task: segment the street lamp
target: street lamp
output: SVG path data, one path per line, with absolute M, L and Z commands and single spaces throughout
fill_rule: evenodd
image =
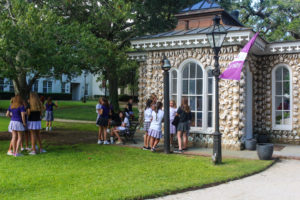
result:
M 215 77 L 215 109 L 215 131 L 213 135 L 214 139 L 213 140 L 213 154 L 212 158 L 214 163 L 217 164 L 221 164 L 222 162 L 221 138 L 221 135 L 219 129 L 219 78 L 220 74 L 219 59 L 219 53 L 224 40 L 227 34 L 227 32 L 223 25 L 219 24 L 221 19 L 219 16 L 215 16 L 213 20 L 214 24 L 209 29 L 209 33 L 206 34 L 206 35 L 211 47 L 213 48 L 215 56 L 214 57 L 215 61 L 214 65 L 213 74 Z
M 170 61 L 164 56 L 163 60 L 162 61 L 162 65 L 161 67 L 164 72 L 164 152 L 167 154 L 171 153 L 170 152 L 170 123 L 169 104 L 169 71 L 171 67 Z

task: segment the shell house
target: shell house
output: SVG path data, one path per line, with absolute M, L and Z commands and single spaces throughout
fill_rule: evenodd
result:
M 214 63 L 214 53 L 208 42 L 206 34 L 213 23 L 213 18 L 218 14 L 221 18 L 221 22 L 228 32 L 219 55 L 221 73 L 225 70 L 228 65 L 238 54 L 243 47 L 252 37 L 256 33 L 250 28 L 244 27 L 238 20 L 236 16 L 225 11 L 219 4 L 202 1 L 190 7 L 184 9 L 176 15 L 178 23 L 175 29 L 167 32 L 132 39 L 131 44 L 135 51 L 129 53 L 129 58 L 138 60 L 140 64 L 139 73 L 139 102 L 138 107 L 141 118 L 147 100 L 153 92 L 158 96 L 159 100 L 163 101 L 163 75 L 161 67 L 161 61 L 164 55 L 170 60 L 172 67 L 170 71 L 170 98 L 180 105 L 182 97 L 188 98 L 193 116 L 190 133 L 195 143 L 204 146 L 212 146 L 213 142 L 214 122 L 214 78 L 212 74 Z M 258 36 L 247 58 L 239 81 L 221 79 L 219 84 L 220 120 L 220 131 L 222 135 L 222 144 L 223 148 L 240 150 L 245 139 L 251 138 L 255 135 L 266 134 L 275 142 L 279 143 L 300 144 L 300 104 L 299 100 L 300 84 L 300 41 L 267 42 L 262 37 Z

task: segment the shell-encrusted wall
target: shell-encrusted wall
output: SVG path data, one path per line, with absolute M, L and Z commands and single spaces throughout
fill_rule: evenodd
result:
M 138 107 L 140 112 L 140 119 L 143 119 L 143 113 L 146 102 L 152 93 L 155 93 L 160 101 L 163 101 L 163 73 L 160 66 L 164 54 L 170 61 L 172 67 L 179 68 L 182 62 L 188 59 L 192 58 L 200 62 L 200 63 L 203 68 L 214 66 L 214 54 L 211 48 L 196 48 L 194 49 L 179 49 L 160 51 L 152 51 L 148 53 L 146 62 L 140 64 L 139 92 L 139 103 Z M 226 80 L 220 80 L 220 131 L 222 134 L 222 144 L 225 149 L 240 149 L 241 145 L 241 138 L 243 134 L 245 121 L 245 117 L 241 110 L 244 111 L 244 98 L 243 94 L 245 90 L 238 81 Z M 221 71 L 224 71 L 227 66 L 239 52 L 240 47 L 236 46 L 231 46 L 229 47 L 224 47 L 221 49 L 219 61 L 220 63 Z M 213 142 L 212 135 L 204 133 L 202 134 L 191 134 L 195 136 L 193 141 L 199 141 L 202 146 L 211 146 Z
M 300 79 L 299 81 L 300 69 L 300 54 L 281 54 L 279 55 L 261 56 L 256 59 L 251 67 L 254 71 L 253 93 L 254 95 L 254 131 L 258 133 L 269 133 L 274 142 L 297 144 L 300 144 L 300 115 L 299 110 L 300 106 L 299 97 Z M 272 124 L 272 71 L 278 64 L 284 64 L 289 66 L 292 71 L 292 92 L 291 92 L 293 104 L 292 105 L 292 130 L 274 130 Z

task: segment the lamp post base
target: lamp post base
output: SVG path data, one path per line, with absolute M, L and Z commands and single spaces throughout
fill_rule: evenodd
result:
M 212 159 L 215 165 L 216 164 L 220 164 L 222 163 L 222 159 L 221 142 L 221 134 L 219 132 L 215 132 L 213 135 L 213 154 Z

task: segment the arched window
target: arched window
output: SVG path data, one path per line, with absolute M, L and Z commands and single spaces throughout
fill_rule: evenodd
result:
M 175 101 L 177 104 L 177 90 L 178 92 L 177 87 L 177 72 L 178 71 L 174 70 L 172 71 L 171 72 L 171 85 L 170 83 L 171 87 L 170 92 L 171 96 L 170 99 Z
M 292 95 L 291 91 L 292 91 L 291 73 L 290 69 L 286 66 L 283 65 L 279 65 L 273 69 L 272 76 L 272 110 L 273 120 L 272 125 L 273 123 L 273 129 L 284 130 L 291 130 L 292 128 Z
M 193 118 L 192 116 L 191 126 L 194 127 L 202 127 L 203 125 L 203 71 L 201 67 L 197 63 L 193 62 L 188 62 L 184 67 L 182 73 L 182 97 L 184 97 L 188 98 L 189 103 L 192 113 Z

